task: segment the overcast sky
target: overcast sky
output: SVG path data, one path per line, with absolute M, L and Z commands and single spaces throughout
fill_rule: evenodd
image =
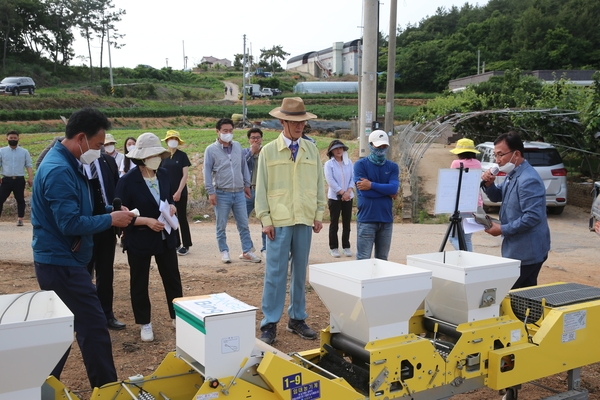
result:
M 335 42 L 347 42 L 361 37 L 363 0 L 186 0 L 112 0 L 116 7 L 127 11 L 121 22 L 117 24 L 118 31 L 126 36 L 120 41 L 126 45 L 120 50 L 111 49 L 113 67 L 134 67 L 139 64 L 146 64 L 159 69 L 168 65 L 174 69 L 183 69 L 184 53 L 188 58 L 188 68 L 197 65 L 204 55 L 234 60 L 234 54 L 243 53 L 243 35 L 246 34 L 248 52 L 258 59 L 261 49 L 280 45 L 293 56 L 330 47 Z M 428 16 L 434 15 L 438 7 L 463 6 L 465 0 L 397 0 L 397 24 L 404 28 L 408 23 L 415 24 Z M 76 33 L 74 65 L 88 64 L 86 42 Z M 389 0 L 381 0 L 380 30 L 387 36 L 389 29 Z M 92 42 L 93 65 L 99 65 L 100 43 Z M 484 5 L 488 0 L 468 1 L 473 5 Z M 103 66 L 108 66 L 108 56 L 105 49 Z M 86 57 L 83 61 L 79 56 Z

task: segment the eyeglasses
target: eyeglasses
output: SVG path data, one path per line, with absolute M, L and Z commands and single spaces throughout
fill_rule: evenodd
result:
M 494 153 L 494 157 L 497 159 L 501 158 L 508 154 L 513 153 L 514 153 L 515 150 L 512 150 L 514 151 L 510 151 L 505 153 Z
M 252 140 L 258 140 L 263 138 L 260 136 L 250 136 L 249 139 Z

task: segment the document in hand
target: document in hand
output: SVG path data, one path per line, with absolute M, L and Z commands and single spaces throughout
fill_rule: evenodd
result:
M 159 221 L 165 224 L 165 229 L 169 234 L 172 229 L 178 229 L 178 220 L 176 215 L 171 216 L 170 211 L 170 205 L 168 202 L 161 200 L 159 208 L 161 215 L 158 220 Z

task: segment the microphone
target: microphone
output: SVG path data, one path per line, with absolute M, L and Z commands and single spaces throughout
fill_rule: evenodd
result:
M 122 200 L 119 198 L 114 198 L 113 201 L 112 205 L 113 207 L 113 211 L 120 211 L 122 208 Z
M 112 205 L 113 207 L 113 211 L 121 211 L 122 207 L 122 200 L 119 198 L 114 198 L 113 201 Z M 120 237 L 122 232 L 121 228 L 115 227 L 115 233 L 117 237 Z
M 493 176 L 497 176 L 500 172 L 499 168 L 496 164 L 489 169 L 489 171 Z M 480 186 L 481 187 L 483 188 L 486 187 L 486 183 L 488 183 L 484 180 L 482 180 Z M 114 205 L 114 202 L 113 203 Z

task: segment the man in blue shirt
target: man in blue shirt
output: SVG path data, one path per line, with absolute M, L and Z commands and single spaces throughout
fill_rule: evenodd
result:
M 93 109 L 83 109 L 73 114 L 69 119 L 64 140 L 58 141 L 45 156 L 37 171 L 31 199 L 31 219 L 33 227 L 32 245 L 35 270 L 40 289 L 54 291 L 74 315 L 74 328 L 91 387 L 99 387 L 107 383 L 116 381 L 117 376 L 113 360 L 111 340 L 107 327 L 107 320 L 96 291 L 86 267 L 91 260 L 93 247 L 93 234 L 108 230 L 110 226 L 127 227 L 134 215 L 122 206 L 123 211 L 112 211 L 112 206 L 107 205 L 105 214 L 93 215 L 94 197 L 82 164 L 92 165 L 100 155 L 100 150 L 105 138 L 105 130 L 110 129 L 110 122 L 102 113 Z M 70 348 L 50 374 L 59 379 L 69 353 Z
M 0 149 L 0 172 L 2 176 L 0 184 L 0 216 L 1 216 L 3 205 L 12 191 L 17 203 L 17 215 L 18 217 L 17 226 L 23 226 L 23 219 L 26 205 L 24 197 L 25 183 L 25 169 L 28 173 L 28 178 L 27 182 L 31 188 L 33 180 L 32 161 L 29 152 L 18 145 L 19 135 L 18 131 L 10 130 L 6 135 L 8 146 Z
M 357 260 L 371 258 L 373 246 L 375 250 L 375 258 L 387 260 L 390 248 L 393 228 L 393 201 L 397 196 L 399 185 L 399 169 L 397 164 L 386 159 L 386 155 L 389 148 L 389 139 L 387 133 L 381 130 L 376 130 L 370 134 L 369 139 L 370 155 L 356 162 L 354 166 L 354 179 L 357 189 L 358 210 L 357 221 Z

